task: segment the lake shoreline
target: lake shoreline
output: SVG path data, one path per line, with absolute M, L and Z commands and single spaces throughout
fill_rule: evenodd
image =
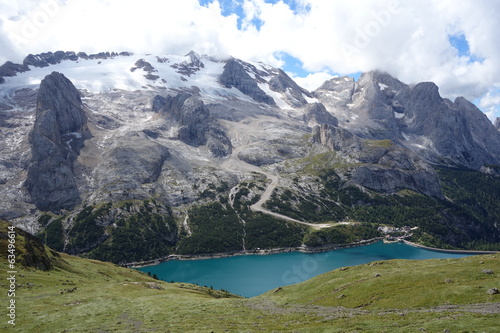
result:
M 496 251 L 490 251 L 468 250 L 464 250 L 442 249 L 430 247 L 429 247 L 415 243 L 405 240 L 403 240 L 404 243 L 411 246 L 427 250 L 446 253 L 465 254 L 477 255 L 486 254 L 496 254 L 500 253 L 500 252 Z
M 139 268 L 161 264 L 161 263 L 173 260 L 197 260 L 214 259 L 246 255 L 268 255 L 293 252 L 312 253 L 321 253 L 339 249 L 342 249 L 356 247 L 367 245 L 382 241 L 384 237 L 378 237 L 371 239 L 352 243 L 342 244 L 335 244 L 318 247 L 311 247 L 303 246 L 295 247 L 277 248 L 269 249 L 249 250 L 234 252 L 228 252 L 207 254 L 185 255 L 180 255 L 174 254 L 162 258 L 146 261 L 127 263 L 123 265 L 129 268 Z
M 184 261 L 191 260 L 202 260 L 223 258 L 236 256 L 251 255 L 268 255 L 293 252 L 310 253 L 321 253 L 339 249 L 343 249 L 368 245 L 378 242 L 383 241 L 384 237 L 378 237 L 372 239 L 346 244 L 336 244 L 319 247 L 309 247 L 305 246 L 255 250 L 250 250 L 234 252 L 228 252 L 207 254 L 183 255 L 174 254 L 161 258 L 147 261 L 135 262 L 124 264 L 124 266 L 131 268 L 140 268 L 157 265 L 172 260 L 180 260 Z M 410 246 L 423 249 L 437 252 L 457 254 L 469 254 L 473 255 L 490 254 L 498 254 L 498 251 L 457 250 L 444 249 L 434 248 L 403 240 L 404 243 Z

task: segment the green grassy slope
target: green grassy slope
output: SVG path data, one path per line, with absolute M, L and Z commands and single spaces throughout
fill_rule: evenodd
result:
M 279 289 L 252 299 L 246 299 L 225 293 L 191 285 L 178 283 L 173 284 L 155 280 L 140 272 L 103 262 L 79 258 L 39 248 L 35 240 L 17 229 L 16 246 L 17 253 L 16 326 L 8 325 L 6 315 L 0 323 L 0 331 L 7 332 L 252 332 L 417 332 L 423 329 L 429 332 L 441 332 L 446 329 L 452 332 L 497 332 L 500 315 L 500 295 L 488 295 L 487 289 L 500 286 L 500 263 L 497 255 L 477 256 L 453 260 L 409 261 L 387 261 L 332 271 L 300 284 Z M 7 224 L 2 222 L 0 226 L 0 270 L 3 274 L 8 270 L 6 258 Z M 52 269 L 46 271 L 33 268 L 33 260 L 23 260 L 27 257 L 49 260 Z M 0 302 L 5 313 L 9 298 L 2 291 Z M 8 290 L 7 281 L 2 279 L 0 286 L 4 291 Z M 493 270 L 493 274 L 481 273 L 485 269 Z M 469 304 L 482 303 L 477 307 Z

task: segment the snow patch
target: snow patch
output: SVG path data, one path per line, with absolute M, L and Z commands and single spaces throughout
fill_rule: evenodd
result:
M 317 98 L 313 98 L 309 97 L 303 93 L 302 94 L 303 98 L 308 102 L 306 103 L 317 103 L 319 102 Z
M 267 84 L 263 83 L 259 83 L 258 85 L 261 90 L 262 90 L 268 95 L 272 97 L 278 107 L 282 109 L 291 109 L 292 107 L 287 103 L 283 100 L 281 94 L 277 92 L 271 90 Z
M 30 66 L 30 71 L 19 73 L 13 77 L 5 77 L 5 83 L 0 85 L 0 96 L 6 96 L 11 92 L 23 88 L 37 89 L 43 78 L 55 71 L 62 73 L 74 84 L 77 89 L 86 90 L 90 92 L 106 92 L 116 89 L 129 91 L 155 89 L 180 89 L 185 88 L 190 89 L 194 86 L 200 88 L 202 95 L 215 99 L 222 99 L 226 96 L 235 94 L 234 90 L 223 87 L 218 82 L 218 77 L 223 71 L 224 63 L 210 60 L 207 56 L 200 57 L 205 66 L 189 77 L 181 77 L 175 68 L 171 67 L 172 63 L 185 63 L 191 59 L 185 56 L 165 55 L 160 58 L 168 61 L 159 62 L 156 55 L 144 55 L 136 54 L 132 56 L 118 56 L 106 59 L 80 59 L 76 62 L 67 60 L 55 65 L 39 68 Z M 143 59 L 151 64 L 154 68 L 153 74 L 160 77 L 154 80 L 148 80 L 143 76 L 149 74 L 139 67 L 131 71 L 138 59 Z
M 381 91 L 383 91 L 388 88 L 388 86 L 382 83 L 378 83 L 378 85 Z
M 404 117 L 405 116 L 404 113 L 402 113 L 394 112 L 394 115 L 396 119 L 400 119 Z

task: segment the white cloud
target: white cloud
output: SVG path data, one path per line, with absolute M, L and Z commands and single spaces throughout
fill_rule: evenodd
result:
M 292 0 L 269 3 L 264 0 L 213 1 L 203 6 L 196 0 L 0 0 L 0 63 L 10 59 L 20 61 L 26 54 L 60 50 L 94 52 L 127 50 L 137 52 L 184 54 L 193 49 L 200 53 L 222 56 L 232 55 L 239 58 L 262 61 L 276 66 L 283 65 L 277 54 L 287 53 L 298 59 L 307 71 L 323 73 L 327 72 L 343 74 L 377 69 L 386 71 L 405 82 L 434 81 L 440 86 L 441 95 L 452 98 L 461 95 L 471 100 L 485 98 L 494 86 L 500 82 L 500 42 L 498 38 L 500 1 L 482 0 L 461 0 L 460 5 L 450 0 L 433 1 L 387 0 L 354 1 L 336 0 L 294 0 L 291 7 Z M 461 56 L 448 42 L 449 34 L 463 34 L 469 43 L 471 53 L 484 61 L 472 63 L 469 58 Z M 490 116 L 497 115 L 500 100 L 487 107 Z M 236 8 L 241 8 L 240 29 L 237 15 L 222 15 Z M 308 76 L 312 85 L 322 74 Z
M 290 77 L 291 76 L 298 85 L 310 91 L 313 91 L 320 87 L 325 81 L 329 80 L 336 76 L 323 72 L 319 72 L 315 73 L 311 73 L 309 74 L 305 77 L 296 77 L 287 73 Z

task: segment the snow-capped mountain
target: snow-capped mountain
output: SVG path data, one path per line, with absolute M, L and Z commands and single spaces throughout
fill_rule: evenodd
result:
M 76 214 L 81 207 L 132 200 L 156 200 L 175 209 L 178 219 L 192 204 L 216 200 L 226 191 L 231 205 L 243 183 L 271 180 L 271 185 L 256 187 L 247 194 L 248 201 L 262 197 L 256 208 L 265 211 L 262 206 L 277 186 L 315 195 L 321 192 L 324 185 L 312 181 L 319 171 L 333 169 L 349 185 L 367 191 L 390 194 L 405 188 L 440 200 L 444 199 L 438 176 L 432 165 L 462 166 L 478 170 L 484 166 L 500 164 L 500 133 L 479 109 L 462 97 L 452 101 L 440 97 L 437 86 L 430 82 L 409 86 L 385 73 L 371 72 L 363 74 L 357 83 L 350 77 L 332 78 L 312 93 L 298 86 L 285 72 L 262 63 L 248 62 L 233 58 L 216 59 L 191 52 L 184 56 L 170 55 L 137 55 L 126 52 L 89 55 L 69 51 L 27 56 L 22 64 L 7 63 L 0 67 L 0 170 L 1 216 L 34 231 L 40 228 L 39 215 L 45 211 L 65 215 Z M 116 221 L 109 217 L 103 225 L 113 225 Z

